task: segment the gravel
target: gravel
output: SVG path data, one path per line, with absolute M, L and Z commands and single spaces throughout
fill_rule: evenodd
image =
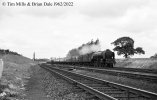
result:
M 71 84 L 70 84 L 64 80 L 61 79 L 53 74 L 52 74 L 44 69 L 43 69 L 38 66 L 33 66 L 35 67 L 31 67 L 32 73 L 31 72 L 31 77 L 28 82 L 26 86 L 25 84 L 26 91 L 27 91 L 25 96 L 25 100 L 85 100 L 85 93 L 84 93 L 80 91 L 76 91 L 78 90 L 77 87 L 76 87 Z

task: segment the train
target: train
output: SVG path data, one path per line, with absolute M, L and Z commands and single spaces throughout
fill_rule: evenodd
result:
M 114 67 L 115 63 L 116 63 L 115 58 L 115 53 L 108 49 L 107 49 L 103 51 L 101 51 L 93 52 L 78 56 L 67 58 L 63 61 L 53 61 L 52 59 L 51 64 L 60 64 L 75 65 L 81 65 L 86 66 L 101 67 Z

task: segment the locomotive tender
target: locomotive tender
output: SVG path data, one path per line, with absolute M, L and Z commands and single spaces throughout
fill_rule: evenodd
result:
M 113 67 L 116 62 L 115 61 L 115 56 L 114 52 L 110 51 L 112 50 L 107 49 L 103 51 L 93 52 L 83 55 L 81 55 L 77 57 L 72 57 L 68 59 L 64 60 L 66 61 L 51 62 L 54 64 L 61 64 L 76 65 L 82 65 L 87 66 L 102 67 Z

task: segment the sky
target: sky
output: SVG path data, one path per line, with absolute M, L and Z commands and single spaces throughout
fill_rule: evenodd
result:
M 101 44 L 101 50 L 109 49 L 113 50 L 114 46 L 110 44 L 117 39 L 121 37 L 128 36 L 132 38 L 135 42 L 135 47 L 142 47 L 145 52 L 145 55 L 136 55 L 132 57 L 140 57 L 142 58 L 149 57 L 157 53 L 157 5 L 157 0 L 0 0 L 0 48 L 4 49 L 8 49 L 12 51 L 18 52 L 24 56 L 31 58 L 33 57 L 33 52 L 35 52 L 37 58 L 65 57 L 69 50 L 76 48 L 83 44 L 88 42 L 92 39 L 94 40 L 99 39 Z M 54 5 L 52 6 L 44 5 L 44 2 L 54 4 L 54 2 L 59 2 L 73 4 L 73 6 L 60 6 Z M 19 6 L 15 4 L 20 2 L 24 2 L 25 4 L 34 2 L 40 4 L 41 2 L 42 6 L 35 6 L 35 4 L 30 6 L 27 5 Z M 119 58 L 120 56 L 115 55 Z M 12 5 L 8 3 L 9 1 Z

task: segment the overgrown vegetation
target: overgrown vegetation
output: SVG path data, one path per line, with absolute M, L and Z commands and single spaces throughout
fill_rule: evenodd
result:
M 0 54 L 3 55 L 7 54 L 20 55 L 21 57 L 21 54 L 19 54 L 16 52 L 11 51 L 8 49 L 4 50 L 6 49 L 0 49 Z

